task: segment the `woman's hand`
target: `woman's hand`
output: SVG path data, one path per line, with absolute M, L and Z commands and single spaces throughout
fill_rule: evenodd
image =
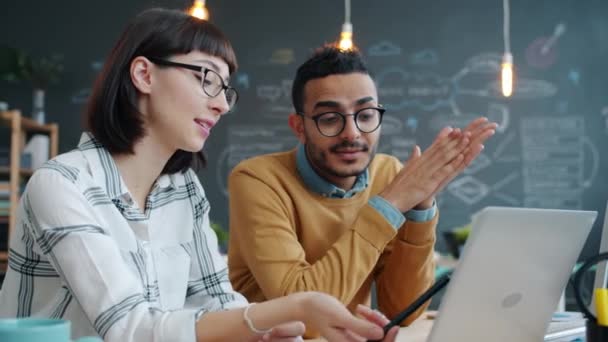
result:
M 302 312 L 305 317 L 306 324 L 316 330 L 326 339 L 333 342 L 349 342 L 356 341 L 377 340 L 383 338 L 383 331 L 381 325 L 383 321 L 379 321 L 377 317 L 372 321 L 353 316 L 342 303 L 332 296 L 323 293 L 315 292 L 302 293 L 301 301 Z
M 362 305 L 357 305 L 356 313 L 364 318 L 369 321 L 376 324 L 381 327 L 383 327 L 390 322 L 387 317 L 378 311 Z M 394 326 L 388 331 L 382 342 L 394 342 L 399 330 L 399 326 Z
M 284 323 L 271 328 L 271 331 L 263 335 L 257 342 L 299 342 L 303 341 L 302 336 L 305 331 L 305 326 L 303 322 L 297 321 L 292 322 Z

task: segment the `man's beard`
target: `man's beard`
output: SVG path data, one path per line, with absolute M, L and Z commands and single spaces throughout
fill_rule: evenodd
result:
M 369 153 L 369 158 L 366 164 L 360 168 L 352 170 L 340 170 L 329 165 L 328 160 L 327 152 L 321 150 L 315 145 L 311 143 L 306 143 L 305 148 L 308 158 L 313 167 L 319 172 L 335 177 L 347 178 L 359 175 L 365 171 L 375 156 L 377 148 L 375 145 L 370 149 L 369 145 L 358 142 L 353 142 L 343 141 L 340 143 L 332 146 L 328 149 L 332 153 L 339 153 L 340 149 L 353 148 L 357 149 L 362 152 Z

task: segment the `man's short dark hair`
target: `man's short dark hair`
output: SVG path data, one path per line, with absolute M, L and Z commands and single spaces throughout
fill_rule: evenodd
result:
M 137 107 L 138 92 L 130 79 L 130 65 L 133 59 L 139 56 L 165 58 L 178 54 L 186 54 L 192 51 L 201 51 L 222 59 L 228 64 L 230 75 L 237 69 L 236 58 L 231 44 L 218 28 L 207 21 L 200 20 L 180 11 L 155 8 L 143 11 L 132 20 L 122 34 L 106 60 L 103 68 L 96 81 L 86 109 L 86 125 L 93 135 L 109 152 L 118 154 L 133 153 L 134 144 L 146 134 L 142 116 Z M 186 170 L 190 167 L 201 167 L 206 165 L 205 157 L 201 151 L 195 153 L 179 150 L 169 159 L 162 173 L 173 173 Z
M 330 75 L 339 74 L 359 73 L 368 74 L 370 73 L 365 63 L 361 54 L 358 50 L 349 50 L 345 51 L 340 49 L 334 45 L 325 45 L 315 50 L 312 56 L 298 68 L 292 87 L 292 100 L 295 111 L 299 113 L 303 113 L 304 101 L 304 91 L 306 83 L 311 80 L 325 77 Z

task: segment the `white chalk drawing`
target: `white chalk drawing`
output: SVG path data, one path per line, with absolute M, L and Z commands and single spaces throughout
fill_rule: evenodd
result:
M 392 155 L 401 161 L 404 162 L 408 160 L 414 147 L 416 144 L 416 140 L 412 138 L 404 137 L 397 137 L 393 136 L 388 139 L 388 143 L 382 145 L 380 152 Z
M 376 80 L 378 87 L 378 93 L 383 102 L 385 107 L 390 110 L 398 110 L 410 107 L 417 108 L 427 111 L 432 111 L 449 105 L 449 99 L 452 93 L 450 81 L 445 79 L 434 73 L 428 72 L 409 72 L 399 67 L 391 67 L 379 73 Z
M 496 122 L 498 125 L 496 131 L 500 133 L 504 133 L 508 129 L 510 121 L 510 113 L 509 109 L 506 105 L 498 103 L 490 103 L 488 107 L 488 111 L 486 115 L 490 121 Z
M 494 170 L 494 163 L 500 163 L 505 170 L 512 170 L 522 163 L 522 156 L 516 145 L 517 132 L 512 129 L 512 113 L 508 103 L 514 100 L 533 100 L 554 97 L 558 90 L 555 84 L 544 80 L 520 77 L 516 79 L 514 93 L 507 103 L 503 97 L 498 79 L 502 61 L 502 54 L 490 52 L 474 55 L 465 62 L 463 67 L 448 78 L 431 71 L 410 70 L 404 67 L 390 66 L 381 71 L 376 79 L 379 97 L 386 108 L 406 118 L 405 128 L 416 127 L 412 132 L 406 131 L 407 134 L 415 133 L 418 128 L 420 115 L 431 115 L 426 121 L 429 132 L 438 132 L 441 128 L 448 126 L 464 128 L 472 120 L 482 115 L 499 124 L 496 135 L 493 139 L 497 144 L 495 150 L 480 155 L 464 172 L 463 176 L 448 186 L 447 191 L 457 199 L 469 205 L 478 203 L 490 195 L 510 205 L 521 205 L 525 200 L 519 199 L 515 194 L 511 185 L 500 190 L 505 184 L 519 180 L 517 184 L 526 183 L 530 176 L 530 167 L 527 176 L 523 176 L 524 172 L 516 171 L 492 186 L 481 181 L 486 170 Z M 396 142 L 385 138 L 382 142 L 382 150 L 390 154 L 401 153 L 401 156 L 411 153 L 411 149 L 406 151 L 392 145 Z M 415 139 L 409 139 L 411 147 L 415 144 Z M 410 60 L 410 64 L 418 66 L 424 63 L 415 63 Z M 428 56 L 433 56 L 434 51 L 428 50 Z M 567 113 L 567 103 L 561 113 Z M 485 110 L 480 108 L 480 104 L 487 106 Z M 423 56 L 422 52 L 417 52 L 418 57 Z M 579 179 L 579 184 L 583 184 L 583 180 Z M 524 196 L 531 194 L 529 190 Z
M 524 207 L 542 208 L 563 209 L 582 209 L 583 206 L 582 201 L 581 194 L 577 193 L 553 191 L 550 196 L 543 194 L 527 194 L 524 198 Z
M 482 53 L 472 57 L 466 61 L 463 69 L 462 69 L 451 78 L 454 80 L 458 80 L 462 78 L 466 75 L 470 73 L 474 73 L 489 74 L 494 77 L 501 71 L 502 55 L 495 53 Z
M 563 23 L 559 23 L 555 28 L 553 34 L 545 43 L 542 47 L 541 50 L 541 54 L 546 54 L 551 50 L 555 50 L 554 48 L 555 44 L 560 37 L 566 32 L 566 25 Z
M 517 75 L 513 94 L 510 99 L 503 98 L 498 80 L 502 61 L 502 53 L 480 53 L 466 60 L 461 68 L 446 76 L 429 67 L 438 65 L 439 57 L 435 50 L 427 49 L 404 55 L 406 66 L 386 66 L 387 58 L 372 59 L 381 65 L 375 80 L 380 101 L 388 110 L 382 125 L 382 137 L 378 151 L 392 155 L 405 163 L 409 158 L 413 147 L 432 138 L 418 136 L 423 132 L 437 132 L 446 125 L 463 128 L 472 120 L 483 114 L 499 124 L 491 145 L 455 180 L 448 185 L 443 196 L 447 195 L 449 200 L 474 208 L 487 198 L 509 205 L 566 208 L 581 208 L 582 191 L 593 183 L 599 172 L 599 150 L 584 134 L 582 118 L 568 116 L 569 104 L 563 99 L 556 99 L 554 107 L 546 110 L 554 115 L 540 117 L 531 113 L 520 113 L 510 106 L 514 100 L 521 101 L 551 98 L 559 92 L 556 84 L 544 80 L 527 78 Z M 280 132 L 268 127 L 251 129 L 249 126 L 231 131 L 229 144 L 221 154 L 220 163 L 227 170 L 217 172 L 223 177 L 241 160 L 255 155 L 293 148 L 297 142 L 290 131 Z M 291 81 L 286 78 L 278 82 L 258 83 L 248 80 L 262 106 L 258 110 L 262 116 L 286 119 L 287 114 L 292 111 L 291 98 Z M 369 56 L 376 57 L 402 56 L 404 50 L 392 41 L 379 41 L 367 50 Z M 536 47 L 545 54 L 545 63 L 556 48 L 557 39 L 543 39 L 543 44 Z M 574 67 L 567 76 L 571 83 L 580 82 L 580 73 Z M 608 135 L 608 105 L 602 112 Z M 281 64 L 289 53 L 277 52 Z M 225 178 L 217 181 L 224 190 Z
M 437 52 L 433 50 L 429 49 L 425 49 L 414 53 L 410 56 L 409 60 L 410 64 L 420 66 L 433 66 L 439 64 L 439 58 Z
M 512 196 L 502 193 L 494 193 L 493 196 L 513 206 L 521 206 L 521 204 L 522 202 L 518 199 Z
M 438 114 L 432 117 L 429 123 L 429 127 L 431 131 L 438 132 L 444 127 L 448 126 L 453 127 L 457 127 L 462 128 L 466 127 L 468 123 L 480 116 L 477 114 L 470 114 L 454 115 L 451 113 L 446 114 Z
M 458 93 L 451 99 L 457 99 L 458 95 L 465 95 L 485 98 L 504 99 L 501 90 L 501 85 L 497 78 L 500 72 L 502 59 L 501 55 L 494 53 L 483 53 L 470 58 L 465 64 L 465 66 L 452 77 L 453 89 Z M 512 99 L 534 99 L 554 96 L 557 91 L 557 87 L 553 84 L 547 81 L 521 78 L 516 78 Z M 478 87 L 481 83 L 482 87 Z
M 516 134 L 512 132 L 506 135 L 505 138 L 497 142 L 497 145 L 494 151 L 493 155 L 493 159 L 499 162 L 501 161 L 503 162 L 507 161 L 508 162 L 512 162 L 515 157 L 517 161 L 521 158 L 518 156 L 504 156 L 504 151 L 511 145 L 512 145 L 516 138 Z
M 578 116 L 569 116 L 567 117 L 544 117 L 522 118 L 521 125 L 522 157 L 522 168 L 524 191 L 524 201 L 526 205 L 533 204 L 542 207 L 569 208 L 582 208 L 582 191 L 591 185 L 599 170 L 599 151 L 585 135 L 584 127 L 585 127 L 584 117 Z M 588 177 L 586 178 L 584 169 L 586 164 L 592 164 Z M 585 149 L 589 150 L 590 163 L 585 163 Z
M 500 190 L 507 185 L 511 183 L 519 178 L 519 174 L 516 172 L 512 172 L 512 173 L 502 179 L 491 186 L 492 191 L 496 191 Z
M 257 97 L 265 102 L 275 103 L 279 101 L 286 102 L 290 101 L 292 80 L 287 79 L 283 79 L 279 84 L 264 84 L 256 86 L 256 91 Z
M 280 86 L 272 85 L 259 85 L 256 89 L 256 93 L 258 98 L 263 100 L 268 101 L 273 103 L 279 100 L 283 94 L 282 93 L 282 89 Z
M 256 96 L 264 106 L 260 109 L 261 115 L 266 118 L 283 120 L 287 118 L 287 115 L 293 111 L 293 107 L 291 101 L 291 86 L 293 81 L 289 79 L 284 79 L 276 84 L 261 84 L 256 87 Z
M 401 47 L 398 45 L 392 42 L 384 40 L 370 46 L 368 50 L 368 56 L 379 57 L 396 56 L 401 55 Z
M 604 119 L 605 127 L 605 133 L 608 134 L 608 106 L 606 106 L 602 109 L 601 113 Z
M 536 99 L 552 97 L 557 93 L 557 87 L 553 84 L 547 81 L 541 80 L 534 80 L 522 78 L 516 80 L 511 97 L 512 100 L 529 99 Z M 501 91 L 501 85 L 499 81 L 496 81 L 490 84 L 490 96 L 497 98 L 503 98 Z
M 392 116 L 394 115 L 385 114 L 382 119 L 382 126 L 381 124 L 382 135 L 394 135 L 401 134 L 403 130 L 403 125 L 401 121 L 398 117 Z
M 469 205 L 472 205 L 480 201 L 488 195 L 490 187 L 476 178 L 468 175 L 455 180 L 449 184 L 447 188 L 450 193 Z
M 588 136 L 582 137 L 583 141 L 583 145 L 589 150 L 590 155 L 591 167 L 590 172 L 588 177 L 583 179 L 582 186 L 586 188 L 591 187 L 593 181 L 597 176 L 599 171 L 600 165 L 600 155 L 599 150 Z
M 557 43 L 559 39 L 566 31 L 566 25 L 563 23 L 558 23 L 555 28 L 553 34 L 549 37 L 540 37 L 536 39 L 526 48 L 525 55 L 526 60 L 529 65 L 536 68 L 545 69 L 555 64 L 558 56 L 557 53 Z
M 443 77 L 433 72 L 427 71 L 410 71 L 402 67 L 389 67 L 381 71 L 376 78 L 379 96 L 387 109 L 394 111 L 409 109 L 417 109 L 427 112 L 434 112 L 440 110 L 449 110 L 453 116 L 458 116 L 467 113 L 462 107 L 470 102 L 460 97 L 471 97 L 486 98 L 496 100 L 504 100 L 497 77 L 500 72 L 501 56 L 496 53 L 483 53 L 472 57 L 465 62 L 465 66 L 450 77 Z M 557 92 L 557 87 L 548 81 L 522 78 L 517 78 L 512 99 L 536 99 L 554 96 Z M 509 108 L 505 105 L 492 100 L 485 115 L 493 115 L 492 119 L 498 118 L 501 125 L 498 130 L 501 134 L 508 128 L 509 118 Z
M 474 174 L 492 165 L 492 160 L 485 154 L 481 153 L 478 157 L 471 162 L 471 163 L 464 171 L 465 174 Z

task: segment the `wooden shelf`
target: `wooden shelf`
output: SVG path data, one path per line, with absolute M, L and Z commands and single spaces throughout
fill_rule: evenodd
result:
M 19 168 L 19 173 L 24 176 L 30 176 L 33 174 L 34 170 L 32 169 L 27 169 L 21 168 L 20 170 Z M 3 167 L 0 167 L 0 175 L 4 174 L 8 175 L 10 172 L 10 168 L 5 166 L 1 166 Z
M 31 176 L 35 171 L 28 168 L 20 168 L 21 162 L 21 155 L 26 145 L 26 139 L 32 133 L 47 134 L 49 137 L 49 158 L 56 156 L 58 151 L 58 134 L 59 128 L 56 123 L 41 124 L 30 118 L 22 116 L 20 110 L 11 110 L 9 111 L 0 111 L 0 125 L 4 125 L 10 127 L 11 132 L 10 149 L 10 166 L 6 166 L 0 167 L 0 174 L 4 178 L 8 178 L 8 189 L 10 206 L 8 216 L 9 220 L 8 225 L 8 238 L 9 240 L 15 228 L 17 208 L 19 203 L 21 178 Z M 0 252 L 0 263 L 2 260 L 3 253 Z
M 4 251 L 0 251 L 0 274 L 6 273 L 8 268 L 8 253 Z M 1 288 L 1 284 L 0 282 L 0 286 Z
M 52 133 L 56 128 L 57 124 L 52 123 L 48 124 L 41 124 L 33 119 L 21 116 L 20 119 L 20 123 L 21 129 L 28 132 Z M 8 111 L 4 112 L 0 112 L 0 117 L 4 123 L 10 123 L 13 114 Z

